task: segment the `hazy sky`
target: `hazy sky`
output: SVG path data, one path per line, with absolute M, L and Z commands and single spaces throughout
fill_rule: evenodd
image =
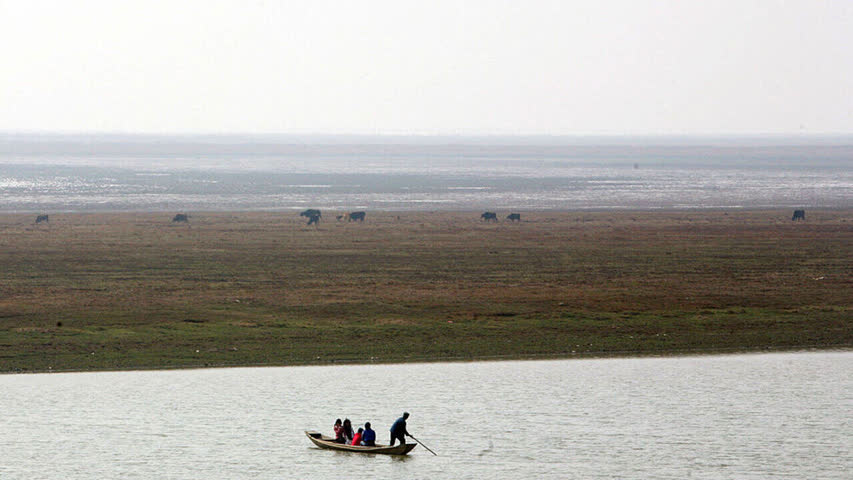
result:
M 616 1 L 340 1 L 0 1 L 0 130 L 31 131 L 186 133 L 194 132 L 317 133 L 579 134 L 853 133 L 853 1 L 720 1 Z

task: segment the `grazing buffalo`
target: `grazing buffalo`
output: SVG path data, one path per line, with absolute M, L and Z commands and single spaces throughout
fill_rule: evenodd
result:
M 348 221 L 358 221 L 363 222 L 365 219 L 366 212 L 362 211 L 357 211 L 359 212 L 352 212 L 348 214 Z
M 301 212 L 299 216 L 307 217 L 308 221 L 307 225 L 318 224 L 318 223 L 322 216 L 320 210 L 316 209 L 308 209 L 308 210 Z
M 36 224 L 43 222 L 45 222 L 49 223 L 49 216 L 47 215 L 38 215 L 35 221 Z
M 494 212 L 484 212 L 481 216 L 484 222 L 485 221 L 491 221 L 498 222 L 497 214 Z
M 792 217 L 792 221 L 801 220 L 805 221 L 805 211 L 803 210 L 795 210 Z
M 177 214 L 173 217 L 172 221 L 175 222 L 181 222 L 188 223 L 189 215 L 183 214 Z
M 520 223 L 520 218 L 521 218 L 520 214 L 516 213 L 510 213 L 506 218 L 511 221 L 519 221 Z

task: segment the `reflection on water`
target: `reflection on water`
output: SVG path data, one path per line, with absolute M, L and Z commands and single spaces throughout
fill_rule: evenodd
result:
M 251 479 L 371 477 L 376 478 L 604 478 L 736 478 L 847 479 L 853 466 L 853 352 L 635 359 L 574 360 L 321 367 L 259 368 L 0 376 L 0 407 L 4 413 L 0 450 L 0 478 L 214 478 Z M 356 426 L 370 420 L 382 442 L 387 442 L 389 425 L 404 409 L 410 411 L 409 430 L 439 454 L 436 458 L 419 446 L 406 458 L 363 455 L 317 449 L 304 436 L 303 429 L 330 431 L 334 418 L 349 417 Z

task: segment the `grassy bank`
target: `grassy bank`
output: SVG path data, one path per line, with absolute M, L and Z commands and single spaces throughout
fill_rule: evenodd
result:
M 523 212 L 521 223 L 479 223 L 477 213 L 369 213 L 365 224 L 336 222 L 330 211 L 318 228 L 308 226 L 294 213 L 200 213 L 192 216 L 189 225 L 172 224 L 168 213 L 52 214 L 49 225 L 33 225 L 34 215 L 0 215 L 0 371 L 82 370 L 260 364 L 280 365 L 340 361 L 398 361 L 501 356 L 643 354 L 681 352 L 853 346 L 853 210 L 807 211 L 807 222 L 792 223 L 787 211 L 627 212 Z

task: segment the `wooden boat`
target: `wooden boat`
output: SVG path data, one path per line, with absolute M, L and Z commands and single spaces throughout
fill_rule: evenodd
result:
M 305 431 L 305 433 L 312 442 L 320 448 L 362 453 L 397 455 L 405 455 L 418 445 L 414 443 L 399 444 L 394 446 L 383 445 L 369 446 L 365 446 L 351 445 L 336 443 L 332 437 L 323 436 L 321 433 L 314 431 Z

